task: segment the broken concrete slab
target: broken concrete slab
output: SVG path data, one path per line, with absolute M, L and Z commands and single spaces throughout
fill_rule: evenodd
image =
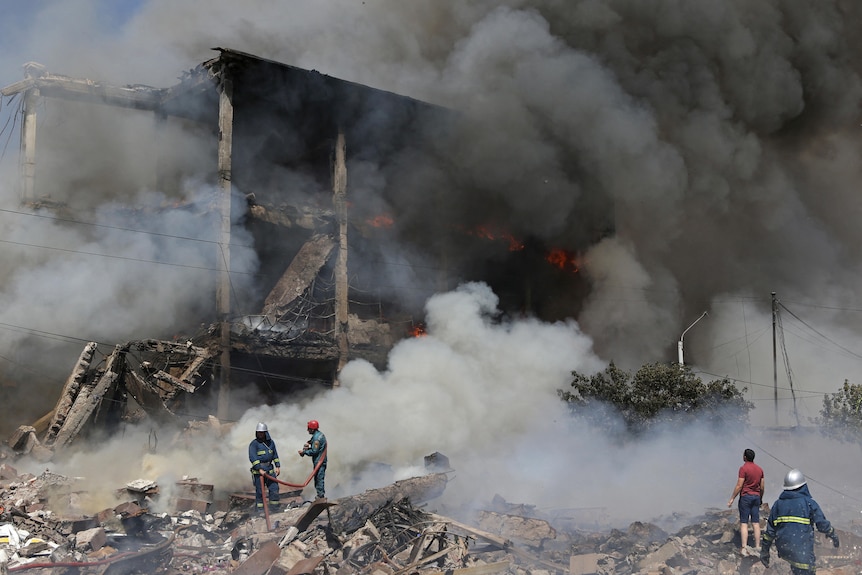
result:
M 598 553 L 590 553 L 586 554 L 576 555 L 571 556 L 569 563 L 569 575 L 597 575 L 599 567 L 599 562 L 605 555 Z
M 556 530 L 545 520 L 498 513 L 487 511 L 480 511 L 477 515 L 478 526 L 483 529 L 497 533 L 508 539 L 516 539 L 536 548 L 541 548 L 543 543 L 548 540 L 555 539 L 557 535 Z
M 105 546 L 107 539 L 106 534 L 104 529 L 100 527 L 95 527 L 86 530 L 78 531 L 75 538 L 75 549 L 82 551 L 97 551 Z

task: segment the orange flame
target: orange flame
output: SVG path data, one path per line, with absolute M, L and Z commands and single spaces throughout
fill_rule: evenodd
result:
M 427 333 L 423 324 L 415 324 L 410 331 L 410 335 L 413 337 L 423 337 L 427 335 Z
M 564 249 L 552 249 L 546 254 L 545 259 L 554 266 L 562 270 L 568 270 L 574 273 L 578 273 L 580 266 L 580 262 L 575 253 Z
M 387 228 L 391 227 L 394 223 L 394 219 L 388 214 L 381 214 L 371 218 L 367 219 L 366 223 L 374 227 L 381 228 Z
M 493 240 L 500 240 L 507 241 L 509 245 L 509 251 L 519 251 L 525 248 L 522 241 L 514 237 L 513 235 L 506 232 L 496 232 L 487 226 L 479 225 L 474 230 L 466 232 L 468 233 L 484 239 Z

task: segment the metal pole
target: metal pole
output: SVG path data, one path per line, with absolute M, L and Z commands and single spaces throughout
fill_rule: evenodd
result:
M 691 329 L 696 323 L 708 315 L 708 311 L 704 311 L 702 315 L 683 331 L 680 338 L 678 342 L 678 362 L 680 365 L 684 365 L 683 354 L 683 340 L 685 333 Z

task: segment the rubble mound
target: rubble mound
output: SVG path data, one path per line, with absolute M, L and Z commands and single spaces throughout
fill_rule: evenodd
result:
M 9 573 L 30 570 L 65 572 L 72 566 L 84 572 L 163 573 L 198 573 L 254 575 L 491 575 L 495 573 L 511 575 L 650 575 L 763 574 L 765 570 L 756 557 L 741 556 L 738 528 L 734 511 L 710 511 L 671 534 L 657 524 L 637 521 L 622 529 L 589 531 L 543 518 L 530 506 L 507 504 L 497 496 L 487 509 L 453 518 L 418 507 L 440 495 L 446 483 L 446 474 L 429 474 L 342 499 L 307 501 L 292 497 L 279 509 L 257 514 L 247 497 L 231 497 L 227 508 L 216 510 L 220 502 L 175 499 L 172 512 L 151 513 L 146 504 L 158 498 L 158 485 L 143 480 L 118 491 L 128 500 L 94 515 L 75 514 L 76 500 L 86 486 L 77 479 L 46 472 L 40 475 L 20 474 L 6 464 L 0 466 L 0 572 Z M 821 537 L 817 537 L 818 574 L 856 574 L 862 561 L 862 541 L 854 533 L 838 530 L 843 546 L 836 550 Z M 185 493 L 205 493 L 207 486 L 184 479 Z M 789 574 L 787 564 L 775 558 L 770 573 Z

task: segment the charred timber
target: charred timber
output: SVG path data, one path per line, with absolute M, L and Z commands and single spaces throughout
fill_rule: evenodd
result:
M 424 476 L 402 480 L 381 488 L 369 490 L 361 494 L 337 500 L 338 505 L 330 509 L 330 517 L 332 522 L 340 526 L 347 532 L 353 532 L 364 524 L 369 515 L 393 502 L 409 499 L 413 503 L 419 503 L 431 500 L 442 495 L 449 479 L 445 473 L 437 473 Z

